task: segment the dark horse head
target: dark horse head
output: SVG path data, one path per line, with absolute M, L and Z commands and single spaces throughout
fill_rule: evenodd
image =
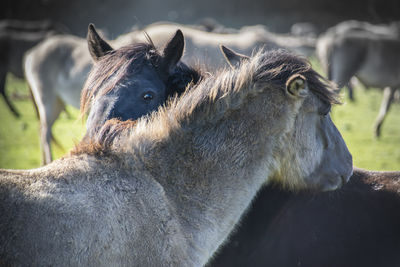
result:
M 92 24 L 90 24 L 87 39 L 90 53 L 94 61 L 94 65 L 84 86 L 81 99 L 81 112 L 85 113 L 90 109 L 88 117 L 86 138 L 94 136 L 98 129 L 109 119 L 116 118 L 123 120 L 134 120 L 156 109 L 166 101 L 169 96 L 182 93 L 190 82 L 196 83 L 200 77 L 197 72 L 180 62 L 184 47 L 184 38 L 182 33 L 179 29 L 160 53 L 148 37 L 149 43 L 135 43 L 115 50 L 104 40 L 100 37 Z

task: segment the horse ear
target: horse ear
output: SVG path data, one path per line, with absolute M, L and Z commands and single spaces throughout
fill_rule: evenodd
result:
M 94 24 L 90 23 L 88 29 L 87 40 L 89 51 L 92 57 L 95 62 L 105 55 L 109 52 L 113 50 L 113 48 L 104 40 L 103 40 L 97 32 L 95 28 Z
M 230 49 L 223 45 L 220 45 L 220 49 L 221 51 L 231 68 L 234 68 L 240 65 L 240 62 L 244 61 L 248 61 L 250 59 L 249 57 L 242 54 L 236 52 L 231 49 Z
M 163 61 L 161 65 L 164 68 L 169 72 L 174 68 L 181 58 L 183 53 L 184 47 L 184 37 L 182 31 L 178 29 L 175 34 L 172 38 L 166 45 L 163 51 Z
M 299 74 L 295 74 L 290 77 L 289 78 L 286 83 L 286 89 L 289 94 L 296 97 L 307 97 L 308 93 L 308 87 L 306 79 L 303 75 Z

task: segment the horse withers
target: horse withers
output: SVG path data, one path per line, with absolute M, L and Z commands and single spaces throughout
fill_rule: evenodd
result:
M 0 170 L 0 257 L 5 265 L 64 265 L 108 266 L 123 265 L 154 266 L 201 266 L 205 264 L 233 229 L 261 186 L 267 182 L 274 181 L 291 189 L 310 188 L 318 190 L 334 190 L 346 183 L 352 172 L 352 159 L 342 138 L 329 117 L 330 106 L 337 102 L 336 95 L 322 78 L 303 59 L 283 51 L 258 52 L 249 60 L 242 60 L 240 67 L 203 78 L 200 82 L 150 116 L 139 119 L 136 124 L 110 121 L 99 130 L 105 136 L 98 136 L 96 149 L 88 151 L 83 150 L 38 169 L 24 171 Z

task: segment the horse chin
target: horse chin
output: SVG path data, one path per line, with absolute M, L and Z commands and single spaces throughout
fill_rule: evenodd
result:
M 321 185 L 320 190 L 321 191 L 325 192 L 326 191 L 332 191 L 336 190 L 340 188 L 346 183 L 346 179 L 342 176 L 339 176 L 338 174 L 338 176 L 328 179 L 325 183 Z
M 319 177 L 313 177 L 315 180 L 320 181 L 324 181 L 316 185 L 317 190 L 325 192 L 326 191 L 331 191 L 336 190 L 340 188 L 347 183 L 352 175 L 353 171 L 351 169 L 351 171 L 345 174 L 334 174 L 336 175 L 329 174 L 331 175 L 323 174 L 319 175 Z

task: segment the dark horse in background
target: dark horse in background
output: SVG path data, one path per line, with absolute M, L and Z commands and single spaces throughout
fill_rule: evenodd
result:
M 6 78 L 7 72 L 12 72 L 17 78 L 24 78 L 24 75 L 22 65 L 23 56 L 25 52 L 49 36 L 67 31 L 65 27 L 59 24 L 48 21 L 28 21 L 6 20 L 2 20 L 0 23 L 0 93 L 3 97 L 7 105 L 13 114 L 18 118 L 20 115 L 6 94 L 5 89 Z
M 273 186 L 265 186 L 260 191 L 236 230 L 207 266 L 257 266 L 288 267 L 297 266 L 318 267 L 387 266 L 400 266 L 400 172 L 383 172 L 369 171 L 355 168 L 349 182 L 340 189 L 334 192 L 307 193 L 303 192 L 296 194 L 290 193 Z M 225 56 L 231 63 L 239 61 L 234 54 L 225 52 Z

